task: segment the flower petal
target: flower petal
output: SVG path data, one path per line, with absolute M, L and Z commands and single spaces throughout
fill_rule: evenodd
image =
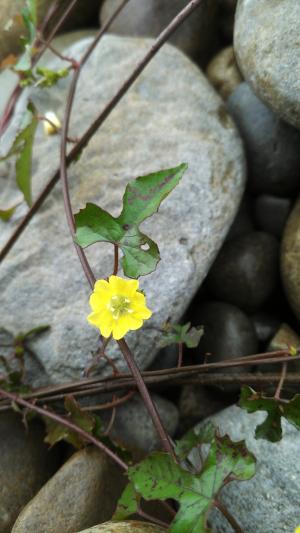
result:
M 130 330 L 136 330 L 143 326 L 143 320 L 135 316 L 131 315 L 129 315 L 128 318 L 128 323 L 130 327 Z
M 130 321 L 128 320 L 128 316 L 123 316 L 114 322 L 112 331 L 113 337 L 115 340 L 119 340 L 124 337 L 127 332 L 131 329 L 130 326 Z
M 94 292 L 98 292 L 102 290 L 109 290 L 109 284 L 106 280 L 100 279 L 102 280 L 97 280 L 94 285 Z
M 90 297 L 89 302 L 91 307 L 93 311 L 98 312 L 99 312 L 105 308 L 110 298 L 110 294 L 108 294 L 100 292 L 96 292 L 98 293 L 93 292 Z

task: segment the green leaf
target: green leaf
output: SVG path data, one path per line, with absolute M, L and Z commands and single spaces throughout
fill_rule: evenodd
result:
M 205 440 L 210 440 L 210 447 L 200 472 L 196 473 L 188 471 L 174 462 L 170 455 L 162 452 L 154 452 L 138 465 L 129 468 L 128 475 L 131 485 L 124 490 L 113 519 L 125 518 L 131 515 L 135 507 L 135 501 L 138 495 L 147 500 L 159 499 L 164 500 L 170 498 L 176 500 L 180 506 L 179 510 L 170 527 L 170 533 L 207 533 L 207 516 L 223 485 L 233 480 L 248 480 L 255 474 L 255 459 L 252 454 L 248 452 L 243 441 L 239 442 L 232 442 L 228 436 L 220 437 L 212 434 L 209 425 L 204 431 Z M 193 442 L 197 447 L 201 440 L 201 434 Z M 134 498 L 133 487 L 136 494 Z
M 259 424 L 256 428 L 255 435 L 256 439 L 265 439 L 274 442 L 280 441 L 282 437 L 282 432 L 281 417 L 285 418 L 298 429 L 300 430 L 300 395 L 295 395 L 294 398 L 289 401 L 283 401 L 272 398 L 266 398 L 260 393 L 258 393 L 249 387 L 243 387 L 241 393 L 239 404 L 240 407 L 244 409 L 249 413 L 253 413 L 259 411 L 267 411 L 267 416 L 263 423 Z
M 121 521 L 131 515 L 136 513 L 138 509 L 138 504 L 141 498 L 137 493 L 134 487 L 134 483 L 129 482 L 122 494 L 118 502 L 118 505 L 114 515 L 113 519 L 117 521 Z
M 20 204 L 20 202 L 17 203 L 11 207 L 6 209 L 0 209 L 0 219 L 4 221 L 5 222 L 9 221 L 15 212 L 17 208 Z
M 179 182 L 187 168 L 187 164 L 182 164 L 175 168 L 165 170 L 135 179 L 127 185 L 123 199 L 123 208 L 119 217 L 115 218 L 106 211 L 96 205 L 88 203 L 85 208 L 75 215 L 76 233 L 75 240 L 81 247 L 86 247 L 97 242 L 110 242 L 119 246 L 124 254 L 121 262 L 125 275 L 132 278 L 136 278 L 154 271 L 160 258 L 158 248 L 155 242 L 139 231 L 139 224 L 156 212 L 164 198 L 168 195 Z
M 195 429 L 192 429 L 185 434 L 180 440 L 176 442 L 175 451 L 177 457 L 182 460 L 186 459 L 189 454 L 191 450 L 203 444 L 209 444 L 214 439 L 215 431 L 215 427 L 210 423 L 208 423 L 202 426 L 201 426 L 200 430 L 196 432 Z
M 33 45 L 37 35 L 37 0 L 26 0 L 26 5 L 21 11 L 23 22 L 27 33 L 26 37 L 23 37 L 22 39 L 24 46 L 24 51 L 19 60 L 14 66 L 14 70 L 22 73 L 30 70 L 32 63 L 32 58 L 36 51 Z
M 173 325 L 168 323 L 163 333 L 163 337 L 160 342 L 160 347 L 165 347 L 172 344 L 177 344 L 181 343 L 185 344 L 189 348 L 195 348 L 199 345 L 200 340 L 204 333 L 204 329 L 203 326 L 191 327 L 191 323 L 189 322 L 184 325 Z
M 35 86 L 39 86 L 43 88 L 48 88 L 53 86 L 54 85 L 61 79 L 68 76 L 70 72 L 70 69 L 68 68 L 61 69 L 56 71 L 52 70 L 42 67 L 37 67 L 36 70 L 36 75 L 41 77 L 36 79 Z
M 12 146 L 9 151 L 4 157 L 0 158 L 0 162 L 12 156 L 17 155 L 15 169 L 16 167 L 16 178 L 17 184 L 24 196 L 24 199 L 30 207 L 32 203 L 31 183 L 32 171 L 32 155 L 33 143 L 38 121 L 35 113 L 35 109 L 32 103 L 29 103 L 25 114 L 21 131 L 17 135 Z
M 59 423 L 46 417 L 44 418 L 47 429 L 47 434 L 44 440 L 52 446 L 58 442 L 63 440 L 74 446 L 76 448 L 81 448 L 85 443 L 85 439 L 81 437 L 78 433 Z M 95 424 L 95 418 L 89 413 L 83 411 L 73 397 L 70 396 L 66 397 L 64 402 L 65 408 L 69 415 L 69 420 L 88 433 L 92 435 Z

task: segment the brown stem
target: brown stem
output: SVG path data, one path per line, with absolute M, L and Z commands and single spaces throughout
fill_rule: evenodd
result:
M 81 407 L 83 411 L 101 411 L 110 409 L 114 409 L 118 406 L 121 405 L 126 402 L 133 397 L 136 393 L 136 391 L 129 391 L 128 393 L 120 398 L 118 398 L 114 396 L 114 399 L 110 402 L 104 403 L 106 404 L 93 405 L 85 407 Z
M 8 392 L 0 388 L 0 395 L 28 409 L 48 418 L 53 420 L 74 431 L 80 435 L 84 439 L 93 444 L 106 454 L 124 470 L 127 471 L 128 467 L 114 452 L 107 447 L 100 441 L 67 419 L 47 410 L 47 409 L 39 407 L 34 404 L 27 401 L 20 397 L 16 394 Z
M 116 276 L 118 272 L 119 262 L 119 248 L 117 244 L 114 244 L 114 264 L 113 275 L 115 275 Z
M 171 457 L 175 460 L 177 460 L 171 443 L 168 435 L 161 421 L 160 416 L 146 386 L 142 376 L 136 364 L 129 348 L 124 338 L 116 342 L 118 342 L 119 347 L 134 378 L 136 383 L 136 385 L 145 404 L 165 450 L 170 453 Z
M 214 502 L 215 507 L 217 507 L 225 517 L 235 532 L 236 533 L 243 533 L 243 531 L 236 520 L 231 514 L 225 506 L 217 500 L 217 501 Z
M 67 167 L 78 156 L 91 138 L 98 129 L 104 122 L 111 112 L 148 64 L 171 35 L 200 4 L 203 0 L 192 0 L 172 21 L 158 37 L 154 42 L 151 48 L 138 64 L 128 79 L 127 79 L 104 109 L 86 131 L 76 145 L 72 149 L 67 157 Z M 30 209 L 9 239 L 0 252 L 0 263 L 4 259 L 11 249 L 30 221 L 39 209 L 59 179 L 61 170 L 57 170 L 53 177 L 48 182 Z
M 281 376 L 275 393 L 274 398 L 278 400 L 280 400 L 280 394 L 286 377 L 287 369 L 287 364 L 285 361 L 282 365 L 282 367 Z
M 180 368 L 182 367 L 183 359 L 183 342 L 179 342 L 178 345 L 178 360 L 177 367 Z

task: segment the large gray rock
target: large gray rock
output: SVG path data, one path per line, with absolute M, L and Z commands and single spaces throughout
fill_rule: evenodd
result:
M 256 426 L 263 421 L 266 416 L 263 412 L 250 414 L 236 406 L 232 406 L 212 417 L 211 419 L 215 426 L 219 428 L 222 435 L 227 434 L 235 441 L 245 439 L 247 448 L 256 456 L 257 463 L 255 476 L 250 480 L 242 482 L 231 481 L 221 492 L 221 501 L 236 519 L 242 530 L 248 533 L 292 532 L 299 523 L 300 463 L 294 458 L 298 457 L 300 442 L 300 432 L 283 420 L 283 439 L 277 443 L 271 443 L 265 440 L 256 440 L 254 434 Z M 225 533 L 232 533 L 232 529 L 222 515 L 215 511 L 210 514 L 209 518 L 213 531 Z
M 57 449 L 53 452 L 49 453 L 47 446 L 43 442 L 44 434 L 42 424 L 35 422 L 31 423 L 27 431 L 19 416 L 14 413 L 0 413 L 0 528 L 1 533 L 10 533 L 13 525 L 18 515 L 22 509 L 48 479 L 53 473 L 58 465 L 59 458 Z
M 149 307 L 153 310 L 153 316 L 142 329 L 127 336 L 139 366 L 145 368 L 154 359 L 160 334 L 158 330 L 167 318 L 176 321 L 180 318 L 205 276 L 228 231 L 238 207 L 244 185 L 244 157 L 240 138 L 222 103 L 197 67 L 175 48 L 167 45 L 163 48 L 85 149 L 80 159 L 69 171 L 72 202 L 75 212 L 89 201 L 94 201 L 115 215 L 120 211 L 125 184 L 135 176 L 188 161 L 189 169 L 179 186 L 165 201 L 158 215 L 142 226 L 159 244 L 162 259 L 156 272 L 141 280 L 141 286 L 146 292 Z M 27 330 L 41 323 L 51 324 L 51 330 L 32 341 L 32 347 L 44 368 L 48 381 L 59 382 L 80 377 L 98 343 L 98 332 L 87 324 L 89 287 L 83 274 L 66 225 L 61 189 L 58 185 L 13 249 L 1 268 L 0 282 L 2 321 L 1 325 L 11 331 Z M 82 72 L 75 104 L 70 135 L 74 137 L 82 133 L 115 92 L 137 61 L 151 45 L 153 41 L 106 36 Z M 58 166 L 59 138 L 45 138 L 41 126 L 37 136 L 34 163 L 34 190 L 36 194 Z M 30 90 L 30 96 L 41 113 L 53 108 L 61 119 L 69 81 L 64 79 L 52 90 Z M 112 246 L 98 244 L 87 251 L 97 278 L 104 278 L 112 272 L 113 258 Z M 90 42 L 87 38 L 66 50 L 66 54 L 79 58 Z M 5 241 L 21 214 L 21 209 L 10 224 L 0 224 L 0 241 Z M 118 349 L 109 352 L 121 369 L 126 369 Z M 53 59 L 52 68 L 62 64 L 59 59 Z M 21 102 L 15 120 L 16 124 L 20 117 Z M 40 382 L 37 374 L 35 384 Z
M 105 521 L 111 518 L 122 490 L 126 484 L 126 478 L 121 470 L 109 461 L 105 455 L 93 446 L 75 453 L 48 482 L 28 504 L 19 516 L 13 528 L 11 533 L 25 533 L 29 532 L 44 533 L 71 533 L 92 526 L 96 523 Z
M 300 102 L 299 79 L 300 62 L 299 45 L 300 23 L 300 0 L 239 0 L 237 8 L 235 20 L 234 43 L 235 51 L 239 66 L 245 78 L 252 86 L 257 95 L 278 114 L 289 123 L 300 128 Z
M 166 531 L 166 530 L 156 525 L 144 522 L 132 521 L 128 521 L 124 522 L 108 522 L 85 530 L 78 533 L 162 533 Z

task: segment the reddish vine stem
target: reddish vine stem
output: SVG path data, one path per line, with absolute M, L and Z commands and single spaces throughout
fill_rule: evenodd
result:
M 177 459 L 168 435 L 161 421 L 159 414 L 146 386 L 140 371 L 137 366 L 135 362 L 131 352 L 124 338 L 117 341 L 120 349 L 133 376 L 135 380 L 136 385 L 152 419 L 154 425 L 160 438 L 164 448 L 171 456 L 174 460 L 178 460 Z
M 275 399 L 280 400 L 280 394 L 286 377 L 287 369 L 287 364 L 285 361 L 282 365 L 282 369 L 280 378 L 274 397 Z
M 148 52 L 137 65 L 129 77 L 119 89 L 115 95 L 96 119 L 87 129 L 81 138 L 67 156 L 67 167 L 77 157 L 97 130 L 103 123 L 134 82 L 170 36 L 200 4 L 203 0 L 192 0 L 173 20 L 157 38 Z M 0 262 L 2 262 L 29 223 L 46 199 L 58 181 L 60 176 L 60 170 L 58 169 L 37 198 L 30 209 L 15 230 L 0 252 Z
M 217 507 L 224 516 L 235 532 L 236 533 L 243 533 L 243 531 L 235 519 L 228 510 L 219 500 L 215 500 L 214 503 L 215 507 Z
M 116 276 L 118 272 L 119 258 L 119 248 L 117 244 L 114 244 L 114 262 L 113 275 L 115 275 Z
M 112 460 L 120 466 L 123 470 L 127 471 L 128 467 L 126 463 L 121 459 L 111 450 L 107 447 L 100 441 L 70 421 L 63 417 L 44 408 L 36 406 L 35 404 L 27 401 L 20 397 L 16 394 L 8 392 L 0 388 L 0 396 L 8 399 L 28 409 L 48 418 L 53 420 L 58 423 L 74 431 L 87 441 L 93 444 L 102 451 L 106 453 Z
M 130 391 L 125 395 L 120 398 L 114 396 L 114 399 L 110 402 L 103 404 L 85 407 L 80 408 L 84 411 L 101 411 L 110 409 L 114 409 L 118 406 L 121 405 L 126 402 L 130 399 L 136 394 L 135 390 L 131 391 Z

